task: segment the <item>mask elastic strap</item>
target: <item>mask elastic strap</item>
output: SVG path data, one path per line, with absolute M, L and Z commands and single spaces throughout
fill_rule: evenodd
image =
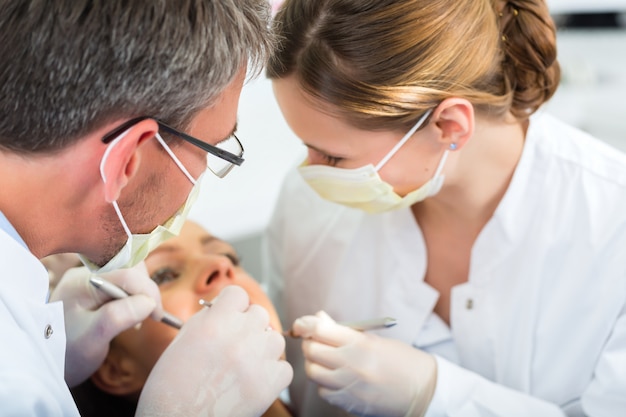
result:
M 391 150 L 376 166 L 374 170 L 379 171 L 398 150 L 402 145 L 408 141 L 416 131 L 424 122 L 429 115 L 431 114 L 432 110 L 428 110 L 416 123 L 409 131 Z
M 160 135 L 157 131 L 156 137 L 159 142 L 181 170 L 187 177 L 194 186 L 197 182 L 191 175 L 181 162 L 176 156 L 171 149 L 165 142 Z
M 195 185 L 196 181 L 187 170 L 165 142 L 157 131 L 156 137 L 159 142 L 181 170 L 183 172 L 193 185 Z M 105 184 L 107 180 L 104 168 L 105 163 L 113 147 L 119 143 L 122 138 L 124 138 L 131 128 L 129 128 L 112 141 L 107 147 L 101 160 L 100 169 L 101 176 Z M 129 238 L 132 238 L 132 234 L 121 212 L 116 200 L 112 202 L 112 204 L 121 223 L 125 232 Z
M 131 128 L 129 128 L 118 136 L 111 142 L 110 142 L 105 151 L 101 160 L 100 169 L 101 177 L 104 183 L 107 181 L 105 171 L 104 169 L 105 163 L 112 150 L 120 141 L 123 138 L 127 135 Z
M 112 204 L 115 210 L 122 225 L 124 230 L 130 240 L 132 237 L 132 233 L 131 233 L 129 228 L 126 223 L 124 218 L 119 208 L 117 201 L 116 200 L 112 202 Z
M 156 137 L 159 142 L 181 170 L 187 177 L 195 187 L 196 181 L 182 164 L 162 138 L 158 132 L 156 135 Z M 118 204 L 116 200 L 111 203 L 112 204 L 116 212 L 125 232 L 130 240 L 132 238 L 132 234 L 122 214 Z M 112 144 L 122 138 L 126 133 L 126 132 L 116 139 Z M 104 160 L 108 155 L 109 147 L 105 152 Z M 103 175 L 103 179 L 106 183 L 103 172 L 101 164 L 101 174 Z
M 129 128 L 113 140 L 107 147 L 105 151 L 101 160 L 100 169 L 101 177 L 105 185 L 107 180 L 104 168 L 107 159 L 113 147 L 119 143 L 122 138 L 124 138 L 131 128 Z M 120 210 L 116 200 L 113 200 L 112 204 L 127 236 L 132 239 L 132 235 L 130 231 Z

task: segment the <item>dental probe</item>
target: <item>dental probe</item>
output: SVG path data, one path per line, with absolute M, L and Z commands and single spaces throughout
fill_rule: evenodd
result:
M 382 318 L 377 318 L 359 321 L 347 322 L 339 322 L 338 324 L 349 327 L 355 330 L 359 331 L 363 331 L 381 329 L 387 328 L 397 325 L 397 320 L 393 318 L 389 317 L 384 317 Z M 299 338 L 300 336 L 294 334 L 292 329 L 281 332 L 284 336 L 288 336 L 296 338 Z M 203 299 L 199 299 L 199 303 L 205 307 L 209 308 L 212 306 L 212 302 L 209 302 Z
M 363 331 L 381 329 L 388 328 L 393 326 L 397 324 L 397 320 L 393 318 L 387 317 L 377 318 L 359 321 L 345 322 L 338 322 L 338 324 L 349 327 L 355 330 L 359 331 Z M 284 336 L 288 336 L 296 338 L 300 337 L 299 335 L 295 335 L 292 329 L 281 332 Z
M 129 296 L 129 294 L 121 288 L 116 285 L 105 280 L 99 277 L 94 276 L 90 278 L 90 282 L 94 287 L 103 292 L 109 296 L 115 299 L 120 299 L 125 298 Z M 164 314 L 160 321 L 168 325 L 177 329 L 181 328 L 183 323 L 180 319 L 165 311 L 163 311 Z
M 209 302 L 203 299 L 200 299 L 199 302 L 199 304 L 203 305 L 205 307 L 210 308 L 212 306 L 212 302 Z

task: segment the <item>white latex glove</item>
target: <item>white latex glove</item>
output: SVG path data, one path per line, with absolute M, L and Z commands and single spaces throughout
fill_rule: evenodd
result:
M 308 377 L 319 385 L 319 395 L 330 403 L 352 413 L 367 416 L 393 417 L 398 416 L 424 416 L 434 393 L 436 382 L 436 361 L 431 355 L 396 340 L 383 338 L 375 335 L 361 332 L 338 324 L 324 312 L 319 312 L 314 316 L 303 316 L 295 321 L 292 328 L 294 333 L 304 338 L 302 348 L 305 359 L 305 370 Z
M 67 342 L 66 351 L 65 378 L 68 385 L 72 387 L 86 380 L 101 364 L 107 355 L 110 341 L 121 332 L 141 322 L 151 315 L 158 321 L 162 316 L 162 307 L 158 286 L 150 278 L 143 262 L 132 268 L 120 270 L 99 275 L 103 278 L 117 285 L 130 294 L 136 294 L 123 299 L 113 300 L 88 282 L 92 275 L 86 267 L 69 268 L 51 294 L 50 301 L 63 301 Z
M 224 288 L 211 307 L 203 309 L 190 318 L 173 341 L 164 352 L 151 372 L 140 396 L 136 416 L 206 416 L 234 416 L 238 417 L 259 416 L 268 408 L 290 382 L 293 376 L 292 367 L 280 358 L 285 346 L 284 337 L 276 331 L 268 330 L 269 316 L 266 310 L 258 305 L 249 305 L 249 297 L 241 287 L 229 286 Z
M 59 254 L 50 255 L 41 259 L 41 261 L 47 269 L 49 276 L 49 283 L 51 288 L 54 288 L 67 270 L 78 265 L 81 265 L 78 255 L 74 253 L 63 253 Z

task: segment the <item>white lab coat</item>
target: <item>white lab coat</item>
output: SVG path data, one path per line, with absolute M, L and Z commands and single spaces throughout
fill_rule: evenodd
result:
M 324 310 L 337 320 L 357 320 L 390 315 L 398 320 L 398 326 L 377 332 L 381 335 L 398 339 L 437 355 L 438 382 L 427 416 L 626 416 L 626 156 L 594 139 L 546 115 L 534 115 L 531 120 L 524 151 L 509 188 L 491 220 L 481 232 L 473 248 L 468 282 L 451 289 L 451 327 L 432 312 L 439 293 L 422 280 L 426 268 L 425 243 L 410 209 L 372 215 L 323 201 L 293 172 L 286 180 L 267 234 L 269 267 L 264 270 L 264 279 L 287 327 L 300 316 Z M 296 374 L 289 393 L 299 417 L 347 415 L 318 398 L 314 384 L 306 380 L 299 340 L 288 340 L 287 354 Z
M 79 415 L 69 390 L 64 380 L 65 344 L 65 330 L 62 304 L 58 302 L 47 304 L 48 275 L 41 262 L 24 247 L 0 228 L 0 308 L 0 416 L 39 416 L 46 417 L 75 416 Z

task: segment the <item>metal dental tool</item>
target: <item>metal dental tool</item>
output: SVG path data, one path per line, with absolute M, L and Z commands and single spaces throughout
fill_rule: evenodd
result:
M 388 328 L 393 326 L 397 324 L 397 320 L 393 318 L 387 317 L 377 318 L 367 320 L 347 322 L 338 322 L 338 324 L 349 327 L 355 330 L 359 331 L 363 331 L 381 329 Z M 296 338 L 299 338 L 300 336 L 294 334 L 292 329 L 283 331 L 283 335 Z
M 338 324 L 349 327 L 355 330 L 360 331 L 364 331 L 388 328 L 397 325 L 397 320 L 393 318 L 389 317 L 383 317 L 381 318 L 377 318 L 359 321 L 345 322 L 339 322 Z M 293 334 L 293 329 L 282 331 L 283 336 L 287 336 L 295 338 L 299 338 L 301 336 Z M 209 302 L 203 299 L 199 299 L 199 303 L 205 307 L 209 308 L 212 306 L 212 302 Z
M 199 302 L 199 304 L 203 305 L 205 307 L 210 308 L 212 306 L 212 302 L 209 302 L 203 299 L 200 299 Z
M 90 277 L 90 283 L 99 290 L 103 292 L 109 296 L 115 299 L 120 299 L 125 298 L 129 296 L 129 294 L 121 288 L 116 285 L 96 276 Z M 160 321 L 168 325 L 177 329 L 181 328 L 183 324 L 182 320 L 165 311 L 164 310 L 164 314 Z

